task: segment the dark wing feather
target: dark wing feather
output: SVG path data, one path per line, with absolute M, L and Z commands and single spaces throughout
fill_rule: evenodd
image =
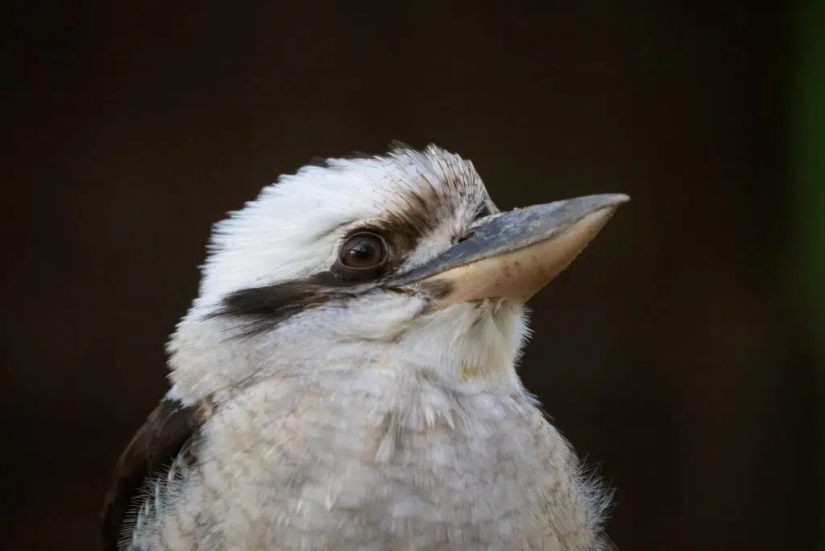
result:
M 186 406 L 177 400 L 164 399 L 154 410 L 123 452 L 119 459 L 106 496 L 101 516 L 105 551 L 117 551 L 124 520 L 134 501 L 148 480 L 161 474 L 165 468 L 168 468 L 186 443 L 198 430 L 203 422 L 206 410 L 203 404 Z

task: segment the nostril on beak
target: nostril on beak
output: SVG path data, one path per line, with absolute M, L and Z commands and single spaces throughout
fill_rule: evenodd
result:
M 470 231 L 457 239 L 455 243 L 460 243 L 469 239 L 474 235 L 474 231 Z

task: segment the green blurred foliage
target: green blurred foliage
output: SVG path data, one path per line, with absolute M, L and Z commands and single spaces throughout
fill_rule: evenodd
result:
M 796 81 L 791 97 L 791 123 L 794 137 L 789 145 L 796 210 L 797 235 L 796 260 L 790 282 L 800 302 L 800 314 L 804 316 L 807 328 L 813 332 L 813 342 L 817 343 L 821 394 L 825 394 L 825 339 L 819 337 L 825 334 L 825 40 L 822 35 L 825 24 L 825 0 L 808 0 L 800 3 L 798 26 L 795 33 L 796 69 Z M 825 494 L 825 461 L 823 459 L 819 475 L 820 496 Z M 819 524 L 820 548 L 825 549 L 825 518 Z M 820 413 L 820 419 L 825 421 L 825 408 Z M 818 513 L 825 517 L 825 507 Z M 822 439 L 825 434 L 816 435 Z

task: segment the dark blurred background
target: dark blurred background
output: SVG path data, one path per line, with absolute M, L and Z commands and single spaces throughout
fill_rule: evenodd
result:
M 3 141 L 3 361 L 0 414 L 9 442 L 2 456 L 2 549 L 98 549 L 97 511 L 116 456 L 165 390 L 164 342 L 194 297 L 211 223 L 255 196 L 260 188 L 315 157 L 382 151 L 393 138 L 418 146 L 433 142 L 472 159 L 502 209 L 600 191 L 629 193 L 633 198 L 576 264 L 533 302 L 535 337 L 527 350 L 522 376 L 581 454 L 618 490 L 609 533 L 623 550 L 806 549 L 815 545 L 818 525 L 818 367 L 822 349 L 815 282 L 825 238 L 821 138 L 824 62 L 816 35 L 824 24 L 822 4 L 732 1 L 670 2 L 617 1 L 476 3 L 414 2 L 234 3 L 213 1 L 3 3 L 2 129 Z

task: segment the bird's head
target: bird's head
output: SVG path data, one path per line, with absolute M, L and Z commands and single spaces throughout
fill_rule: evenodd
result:
M 432 145 L 422 152 L 399 145 L 385 156 L 333 159 L 304 168 L 263 189 L 259 197 L 215 226 L 198 296 L 170 342 L 172 379 L 179 394 L 202 395 L 218 386 L 289 371 L 375 367 L 426 372 L 456 385 L 519 385 L 514 366 L 527 333 L 524 303 L 563 269 L 590 243 L 626 195 L 595 195 L 500 213 L 471 163 Z

